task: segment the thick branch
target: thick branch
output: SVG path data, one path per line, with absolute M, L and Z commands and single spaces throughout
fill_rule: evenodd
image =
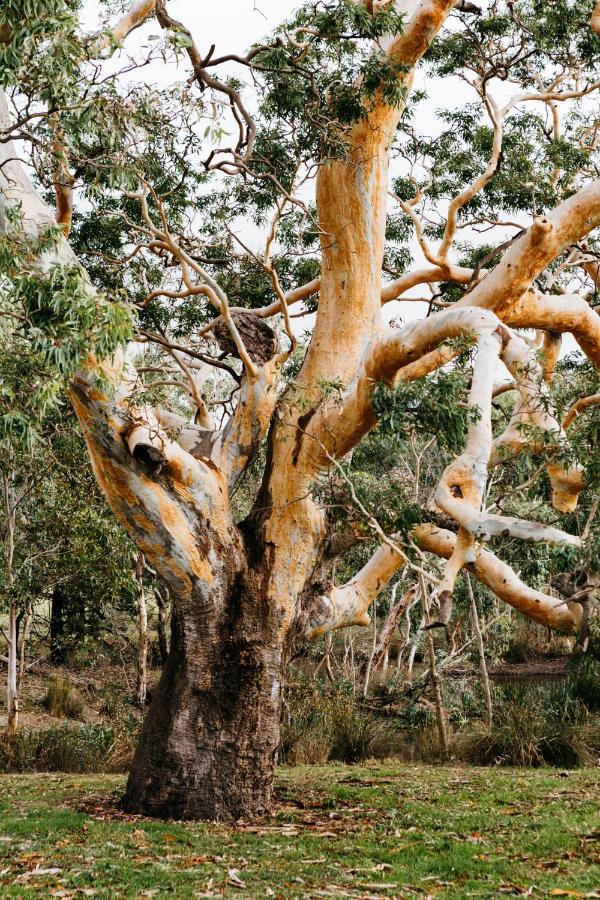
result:
M 597 0 L 592 14 L 591 23 L 590 23 L 592 28 L 596 34 L 600 35 L 600 0 Z
M 564 430 L 568 429 L 579 415 L 585 410 L 594 406 L 600 404 L 600 393 L 599 393 L 578 399 L 570 408 L 562 424 Z
M 536 219 L 528 231 L 507 250 L 499 264 L 471 291 L 458 302 L 457 306 L 475 306 L 493 309 L 503 320 L 544 269 L 570 245 L 579 241 L 600 225 L 600 178 L 587 184 L 549 213 Z
M 578 634 L 582 610 L 575 604 L 567 605 L 560 599 L 552 597 L 529 587 L 521 581 L 511 568 L 489 551 L 480 549 L 474 562 L 468 566 L 469 570 L 498 597 L 529 618 L 553 629 L 571 634 Z M 447 559 L 453 554 L 456 537 L 452 532 L 427 524 L 416 526 L 414 537 L 422 549 Z
M 578 295 L 543 295 L 533 291 L 526 291 L 510 307 L 506 308 L 502 317 L 505 322 L 513 327 L 546 329 L 558 333 L 571 332 L 584 352 L 595 365 L 600 368 L 600 317 L 596 311 L 592 309 L 584 298 Z M 600 207 L 600 194 L 598 200 Z
M 251 379 L 246 377 L 242 380 L 239 399 L 235 411 L 216 440 L 211 454 L 212 458 L 224 474 L 230 488 L 232 488 L 254 458 L 262 441 L 267 434 L 278 397 L 277 388 L 282 361 L 277 357 L 258 369 L 258 377 Z
M 155 13 L 155 0 L 140 0 L 133 4 L 129 11 L 110 29 L 93 40 L 91 46 L 93 55 L 100 55 L 104 50 L 109 49 L 116 44 L 122 43 L 129 34 L 140 26 Z
M 317 181 L 317 204 L 321 236 L 322 264 L 319 307 L 312 341 L 298 380 L 302 387 L 314 391 L 318 381 L 337 379 L 347 382 L 359 363 L 366 335 L 373 334 L 379 327 L 381 299 L 381 278 L 387 207 L 389 150 L 406 98 L 395 107 L 388 106 L 381 97 L 366 105 L 364 117 L 347 134 L 341 135 L 347 147 L 346 158 L 326 161 L 320 166 Z M 453 0 L 423 0 L 409 3 L 406 28 L 401 36 L 379 42 L 377 53 L 387 52 L 399 66 L 398 82 L 409 96 L 415 65 L 431 43 L 453 6 Z
M 380 547 L 358 573 L 344 585 L 332 588 L 329 594 L 320 596 L 311 610 L 311 617 L 307 624 L 306 638 L 312 639 L 335 629 L 356 625 L 366 626 L 370 623 L 369 608 L 378 595 L 383 591 L 397 572 L 405 563 L 405 558 L 399 554 L 388 544 Z

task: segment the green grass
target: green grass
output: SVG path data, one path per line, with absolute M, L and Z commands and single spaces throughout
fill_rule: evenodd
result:
M 296 898 L 331 897 L 377 898 L 432 897 L 573 896 L 600 897 L 600 798 L 598 770 L 559 771 L 408 766 L 389 763 L 375 766 L 334 766 L 279 770 L 278 800 L 273 819 L 235 827 L 160 822 L 121 814 L 115 803 L 124 785 L 121 776 L 23 775 L 0 777 L 0 897 L 198 897 L 207 896 Z

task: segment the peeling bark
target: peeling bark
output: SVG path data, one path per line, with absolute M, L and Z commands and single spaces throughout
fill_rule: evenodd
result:
M 493 157 L 481 178 L 452 201 L 439 259 L 382 287 L 382 268 L 387 208 L 389 149 L 402 111 L 375 97 L 364 107 L 365 117 L 343 134 L 345 156 L 321 161 L 316 184 L 322 259 L 321 276 L 258 311 L 231 309 L 220 286 L 199 269 L 196 293 L 208 296 L 219 316 L 203 329 L 244 362 L 237 408 L 222 430 L 216 431 L 199 392 L 191 388 L 198 411 L 194 423 L 136 399 L 136 380 L 122 353 L 111 360 L 88 359 L 69 390 L 98 481 L 114 513 L 173 597 L 171 644 L 163 675 L 146 720 L 128 783 L 125 804 L 130 811 L 167 817 L 233 820 L 270 810 L 284 667 L 298 643 L 349 625 L 369 624 L 368 609 L 406 559 L 398 545 L 380 532 L 384 544 L 346 585 L 332 585 L 327 514 L 314 498 L 314 482 L 348 453 L 377 422 L 372 403 L 374 385 L 421 378 L 458 355 L 452 340 L 466 337 L 477 344 L 469 402 L 480 414 L 470 425 L 465 448 L 443 473 L 435 502 L 454 522 L 458 534 L 423 523 L 413 533 L 422 549 L 448 560 L 435 594 L 442 624 L 449 622 L 453 585 L 465 567 L 504 601 L 536 621 L 573 635 L 581 632 L 582 605 L 538 592 L 524 585 L 510 567 L 480 545 L 493 535 L 577 545 L 579 538 L 543 524 L 487 514 L 483 506 L 488 469 L 525 448 L 521 424 L 532 424 L 550 439 L 563 440 L 563 430 L 543 401 L 556 359 L 557 339 L 547 338 L 545 365 L 510 328 L 533 327 L 552 335 L 570 331 L 593 362 L 600 363 L 600 328 L 597 315 L 581 297 L 541 296 L 531 285 L 548 264 L 600 224 L 600 181 L 592 181 L 533 225 L 507 248 L 497 266 L 487 272 L 455 266 L 448 258 L 459 210 L 492 175 L 500 153 L 501 127 L 496 128 Z M 399 78 L 408 95 L 416 65 L 454 6 L 453 0 L 408 0 L 404 34 L 380 42 L 376 50 L 402 65 Z M 278 386 L 284 357 L 265 318 L 318 291 L 320 296 L 314 332 L 300 374 L 281 397 Z M 33 189 L 10 142 L 0 144 L 0 229 L 10 228 L 10 211 L 21 206 L 26 237 L 34 240 L 55 216 Z M 443 280 L 470 286 L 455 306 L 397 330 L 382 325 L 381 306 L 415 286 Z M 239 526 L 232 517 L 229 496 L 264 442 L 268 453 L 262 484 L 252 511 Z M 510 368 L 519 397 L 508 429 L 494 441 L 490 412 L 499 358 Z M 104 53 L 155 12 L 155 2 L 137 2 L 112 30 L 90 42 L 90 53 Z M 579 471 L 564 471 L 548 456 L 555 508 L 573 510 L 583 485 Z M 58 216 L 67 231 L 72 207 L 66 160 L 58 160 L 56 183 L 65 208 Z M 53 266 L 78 264 L 66 240 L 38 263 L 41 273 Z M 432 638 L 427 635 L 443 747 L 447 741 Z M 168 235 L 156 227 L 151 235 L 188 263 Z M 418 571 L 427 625 L 431 624 L 423 573 Z M 0 95 L 0 130 L 10 126 L 6 103 Z M 140 647 L 147 631 L 140 604 Z M 158 10 L 166 28 L 172 23 L 161 2 Z M 196 71 L 202 63 L 194 46 L 190 57 Z M 144 212 L 145 195 L 135 195 Z

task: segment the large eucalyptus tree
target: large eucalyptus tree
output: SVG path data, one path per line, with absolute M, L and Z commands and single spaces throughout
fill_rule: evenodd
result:
M 232 819 L 269 810 L 278 744 L 282 681 L 286 664 L 304 642 L 340 627 L 367 624 L 369 606 L 402 565 L 431 589 L 435 625 L 449 623 L 454 583 L 464 567 L 524 615 L 577 637 L 587 619 L 596 562 L 597 431 L 576 424 L 593 418 L 600 353 L 600 321 L 593 306 L 599 271 L 594 232 L 600 222 L 598 79 L 600 8 L 585 0 L 495 0 L 478 5 L 450 0 L 309 0 L 271 37 L 242 56 L 212 47 L 210 34 L 195 37 L 164 0 L 137 2 L 127 11 L 107 2 L 113 23 L 90 36 L 80 25 L 81 0 L 5 0 L 0 10 L 0 78 L 8 96 L 0 101 L 0 194 L 3 329 L 16 351 L 30 354 L 32 390 L 50 384 L 43 401 L 54 404 L 63 383 L 79 418 L 98 480 L 115 514 L 174 596 L 170 655 L 135 756 L 124 801 L 129 809 L 162 816 Z M 398 503 L 395 520 L 384 527 L 354 492 L 367 528 L 344 527 L 323 489 L 329 477 L 352 491 L 350 453 L 378 423 L 393 436 L 410 419 L 415 430 L 434 434 L 437 460 L 464 435 L 464 443 L 444 467 L 433 498 Z M 559 547 L 566 598 L 529 586 L 485 544 L 514 546 L 515 540 Z M 334 562 L 366 533 L 381 543 L 364 567 L 346 584 L 334 584 Z M 572 390 L 552 382 L 564 333 L 573 335 L 584 355 L 573 362 Z M 414 300 L 417 287 L 426 295 L 423 316 L 389 326 L 391 303 Z M 503 512 L 517 461 L 534 456 L 541 464 Z M 427 100 L 428 76 L 447 87 L 437 121 Z M 570 414 L 578 440 L 569 440 L 554 395 L 578 402 Z M 2 418 L 5 434 L 23 423 L 16 409 Z M 294 318 L 305 314 L 311 327 L 304 337 Z M 513 378 L 499 384 L 502 362 Z M 161 87 L 150 84 L 160 63 Z

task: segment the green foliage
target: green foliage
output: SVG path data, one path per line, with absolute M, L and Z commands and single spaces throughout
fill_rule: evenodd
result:
M 132 575 L 133 546 L 109 509 L 96 482 L 82 437 L 73 412 L 60 404 L 42 422 L 43 430 L 29 452 L 11 457 L 7 448 L 0 461 L 11 476 L 10 489 L 14 496 L 21 497 L 17 515 L 13 567 L 14 584 L 9 597 L 20 609 L 29 604 L 50 603 L 55 590 L 61 592 L 65 632 L 61 639 L 61 648 L 67 655 L 75 651 L 96 660 L 97 642 L 109 614 L 135 608 L 135 587 Z M 9 599 L 3 556 L 0 560 L 0 609 L 4 609 Z
M 282 761 L 295 765 L 320 764 L 333 760 L 348 763 L 355 763 L 370 759 L 384 759 L 397 754 L 400 748 L 398 728 L 388 721 L 365 710 L 349 684 L 343 682 L 327 687 L 319 683 L 299 681 L 289 693 L 290 704 L 288 716 L 284 719 L 280 750 Z
M 447 373 L 443 372 L 421 381 L 401 382 L 393 391 L 383 384 L 377 385 L 373 394 L 373 406 L 379 420 L 381 431 L 399 441 L 406 440 L 411 428 L 435 436 L 441 447 L 456 453 L 462 451 L 470 422 L 478 421 L 479 411 L 466 405 L 463 400 L 467 387 L 467 380 L 461 370 Z
M 44 231 L 33 245 L 25 238 L 18 215 L 14 218 L 12 231 L 0 238 L 0 312 L 2 316 L 0 328 L 0 443 L 30 450 L 43 425 L 44 419 L 62 405 L 61 395 L 79 366 L 90 352 L 101 359 L 109 357 L 131 334 L 130 313 L 122 304 L 96 296 L 83 272 L 77 265 L 53 265 L 45 272 L 38 264 L 38 257 L 54 253 L 61 232 L 53 227 Z
M 78 62 L 82 53 L 82 43 L 78 33 L 80 0 L 3 0 L 0 10 L 0 26 L 9 26 L 12 37 L 9 43 L 0 43 L 0 86 L 19 84 L 23 92 L 40 99 L 52 107 L 72 101 L 77 93 L 79 74 Z
M 65 725 L 45 729 L 21 730 L 11 744 L 0 742 L 0 772 L 69 772 L 80 773 L 104 771 L 122 771 L 124 758 L 130 756 L 132 749 L 132 736 L 103 725 Z M 112 758 L 119 760 L 116 768 Z

